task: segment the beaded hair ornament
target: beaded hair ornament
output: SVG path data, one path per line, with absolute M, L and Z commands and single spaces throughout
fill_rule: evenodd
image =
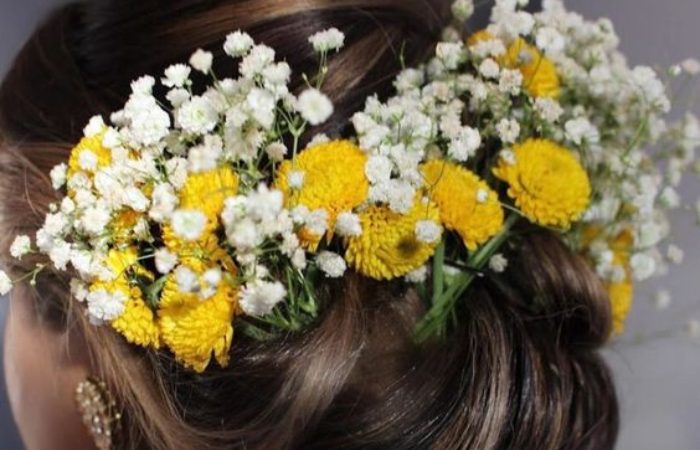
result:
M 385 101 L 368 97 L 365 109 L 352 116 L 353 136 L 344 137 L 317 135 L 306 145 L 308 130 L 327 121 L 335 109 L 323 90 L 329 58 L 345 44 L 343 32 L 330 28 L 308 38 L 320 61 L 317 74 L 304 74 L 305 89 L 290 92 L 291 68 L 270 49 L 239 30 L 226 37 L 224 52 L 239 62 L 238 74 L 214 74 L 212 53 L 199 49 L 186 64 L 170 65 L 159 80 L 147 75 L 135 81 L 125 107 L 108 118 L 93 117 L 67 161 L 51 170 L 51 181 L 61 196 L 34 237 L 18 236 L 10 251 L 17 259 L 34 252 L 47 256 L 46 262 L 16 281 L 33 280 L 44 270 L 71 273 L 71 295 L 81 303 L 93 324 L 112 327 L 133 345 L 169 351 L 183 365 L 199 373 L 215 362 L 227 366 L 234 330 L 256 339 L 270 339 L 311 326 L 329 299 L 320 299 L 318 286 L 351 270 L 375 280 L 401 280 L 416 287 L 428 309 L 415 331 L 418 342 L 446 333 L 469 286 L 480 273 L 508 271 L 508 242 L 513 242 L 513 225 L 524 222 L 556 231 L 568 245 L 590 261 L 610 293 L 616 333 L 620 331 L 632 300 L 633 283 L 663 271 L 667 261 L 680 262 L 682 250 L 668 244 L 667 210 L 680 206 L 676 189 L 698 143 L 698 122 L 690 115 L 673 124 L 664 122 L 671 106 L 663 83 L 650 67 L 628 67 L 609 20 L 590 22 L 566 10 L 560 0 L 545 0 L 543 10 L 535 15 L 520 9 L 524 1 L 497 0 L 487 29 L 464 35 L 466 20 L 473 14 L 472 0 L 459 0 L 453 4 L 454 21 L 426 65 L 404 69 L 395 80 L 395 95 Z M 690 60 L 668 71 L 669 78 L 691 77 L 700 71 L 697 61 Z M 190 79 L 196 71 L 211 81 L 205 88 L 196 87 Z M 1 271 L 0 289 L 7 292 L 14 283 Z M 168 91 L 165 100 L 153 96 L 157 82 Z M 659 160 L 666 161 L 666 174 L 660 171 Z

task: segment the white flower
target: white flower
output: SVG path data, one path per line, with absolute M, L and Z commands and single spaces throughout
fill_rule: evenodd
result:
M 159 223 L 165 222 L 170 218 L 180 199 L 175 194 L 171 185 L 163 183 L 154 186 L 152 197 L 152 204 L 148 214 L 150 218 Z
M 659 197 L 661 204 L 665 207 L 669 209 L 674 209 L 680 206 L 681 201 L 678 193 L 672 186 L 668 186 L 664 188 Z
M 170 131 L 170 115 L 159 106 L 155 98 L 151 96 L 141 95 L 132 95 L 121 113 L 128 127 L 123 130 L 124 136 L 134 147 L 151 146 L 157 144 L 162 139 L 168 135 Z
M 177 110 L 176 115 L 177 122 L 184 131 L 194 134 L 205 134 L 210 132 L 216 127 L 218 120 L 218 113 L 211 103 L 207 98 L 199 96 L 195 96 L 184 104 Z
M 505 271 L 508 265 L 508 260 L 501 254 L 499 253 L 492 256 L 489 261 L 489 268 L 493 271 L 497 273 L 501 273 Z
M 191 68 L 183 64 L 175 64 L 168 67 L 164 72 L 165 78 L 161 79 L 164 86 L 172 88 L 181 88 L 188 82 L 191 71 Z
M 359 216 L 353 213 L 346 211 L 339 214 L 336 220 L 335 230 L 339 236 L 346 237 L 354 237 L 362 235 L 362 228 Z
M 415 228 L 415 232 L 417 240 L 421 242 L 430 244 L 435 242 L 441 238 L 443 230 L 443 228 L 433 220 L 421 220 L 416 223 Z
M 104 119 L 98 115 L 91 118 L 86 126 L 83 131 L 85 137 L 93 137 L 95 136 L 104 130 L 105 126 Z
M 309 41 L 312 45 L 315 51 L 319 53 L 322 53 L 334 50 L 339 50 L 344 46 L 345 38 L 344 34 L 336 28 L 329 28 L 329 29 L 316 33 L 309 38 Z
M 102 234 L 109 223 L 111 218 L 110 212 L 106 207 L 98 205 L 99 206 L 90 207 L 85 210 L 82 215 L 80 221 L 81 226 L 87 233 L 95 236 Z
M 512 119 L 507 119 L 503 118 L 496 126 L 496 129 L 502 142 L 508 144 L 516 142 L 520 134 L 520 124 L 516 120 Z
M 295 190 L 299 190 L 303 187 L 305 176 L 305 172 L 297 170 L 291 170 L 287 175 L 287 181 L 290 189 Z
M 191 95 L 189 91 L 183 88 L 176 88 L 171 90 L 166 94 L 166 98 L 171 104 L 174 108 L 178 108 L 190 99 Z
M 671 244 L 668 247 L 666 255 L 668 260 L 674 264 L 679 265 L 683 263 L 684 257 L 684 251 L 676 245 Z
M 536 37 L 536 45 L 547 54 L 553 54 L 560 53 L 565 48 L 565 40 L 561 33 L 556 29 L 552 27 L 543 27 L 538 30 Z
M 342 256 L 329 251 L 320 251 L 316 257 L 316 264 L 325 274 L 328 278 L 338 278 L 342 276 L 347 269 L 346 263 Z
M 199 49 L 193 53 L 189 61 L 189 63 L 194 69 L 206 74 L 211 70 L 213 59 L 213 53 Z
M 29 236 L 23 235 L 18 235 L 14 240 L 10 248 L 10 252 L 11 256 L 15 258 L 20 259 L 31 251 L 31 241 Z
M 198 291 L 200 287 L 198 279 L 197 274 L 187 267 L 181 265 L 176 268 L 174 272 L 175 279 L 178 286 L 179 291 L 183 293 L 192 293 Z
M 124 195 L 125 205 L 138 212 L 144 212 L 148 209 L 149 203 L 148 199 L 140 189 L 134 186 L 130 186 L 124 189 Z
M 387 199 L 389 204 L 389 208 L 393 211 L 402 214 L 407 214 L 413 206 L 416 189 L 409 183 L 402 180 L 390 180 L 387 195 Z
M 239 303 L 244 313 L 250 316 L 258 317 L 267 315 L 273 310 L 275 306 L 285 299 L 287 292 L 283 284 L 277 281 L 271 282 L 258 279 L 243 286 L 240 293 Z
M 325 122 L 333 113 L 333 104 L 327 96 L 317 89 L 313 88 L 309 88 L 300 94 L 297 100 L 297 109 L 304 120 L 308 121 L 311 125 L 316 126 Z
M 656 261 L 651 255 L 644 253 L 635 253 L 630 260 L 630 265 L 634 278 L 639 281 L 643 281 L 651 277 L 656 271 Z
M 194 173 L 200 173 L 214 170 L 218 165 L 219 160 L 223 153 L 223 142 L 219 136 L 215 136 L 207 135 L 205 139 L 204 143 L 190 149 L 188 157 L 188 171 Z
M 12 289 L 12 281 L 9 277 L 5 271 L 0 270 L 0 295 L 5 295 L 9 293 Z
M 308 214 L 305 220 L 306 228 L 313 234 L 317 236 L 321 236 L 325 234 L 328 228 L 328 213 L 324 208 L 320 208 L 313 211 Z
M 501 73 L 499 81 L 499 90 L 503 93 L 507 94 L 516 95 L 520 93 L 521 88 L 523 81 L 523 74 L 518 70 L 503 69 Z
M 116 319 L 122 315 L 125 309 L 127 297 L 124 293 L 118 290 L 111 293 L 104 290 L 99 290 L 89 293 L 86 299 L 88 306 L 88 313 L 93 321 L 100 323 L 104 321 L 111 321 Z
M 582 145 L 583 143 L 594 144 L 599 142 L 600 137 L 598 129 L 586 118 L 571 119 L 565 123 L 566 137 L 572 142 L 577 145 Z
M 65 163 L 61 163 L 53 167 L 53 168 L 50 172 L 50 176 L 52 183 L 53 189 L 58 190 L 60 189 L 65 185 L 67 177 L 67 166 Z
M 410 283 L 416 283 L 416 284 L 425 282 L 427 280 L 429 273 L 428 266 L 424 265 L 416 269 L 405 276 L 405 280 Z
M 683 61 L 681 64 L 682 69 L 687 73 L 692 76 L 696 75 L 700 73 L 700 62 L 696 59 L 691 58 Z
M 257 75 L 261 74 L 264 69 L 274 62 L 275 56 L 275 51 L 271 48 L 264 45 L 256 45 L 251 50 L 247 56 L 241 61 L 239 69 L 241 75 L 248 79 L 252 79 Z
M 250 251 L 262 243 L 264 238 L 260 232 L 259 226 L 252 220 L 246 217 L 230 226 L 227 228 L 226 233 L 230 244 L 239 251 Z
M 62 240 L 55 240 L 52 247 L 49 252 L 49 256 L 55 268 L 59 270 L 65 270 L 68 264 L 71 260 L 72 253 L 72 249 L 70 244 Z
M 302 249 L 297 249 L 293 254 L 291 258 L 291 262 L 294 267 L 299 270 L 304 270 L 307 266 L 306 252 Z
M 151 76 L 146 75 L 139 78 L 133 81 L 130 86 L 133 94 L 140 96 L 149 96 L 152 94 L 153 88 L 155 84 L 155 79 Z
M 171 223 L 174 233 L 180 237 L 186 240 L 192 241 L 196 240 L 202 235 L 207 223 L 207 218 L 205 214 L 198 210 L 179 209 L 172 214 Z
M 246 54 L 254 44 L 254 41 L 248 33 L 238 30 L 227 35 L 224 45 L 224 49 L 225 53 L 232 57 L 240 57 Z
M 213 268 L 209 269 L 202 274 L 203 288 L 200 293 L 200 297 L 205 299 L 211 297 L 216 294 L 219 285 L 222 279 L 222 271 L 218 266 Z
M 553 123 L 559 120 L 559 119 L 563 113 L 563 110 L 561 106 L 556 100 L 546 97 L 539 97 L 535 100 L 534 107 L 535 111 L 545 120 L 548 122 Z
M 385 182 L 391 178 L 393 167 L 391 160 L 387 156 L 381 155 L 371 155 L 367 160 L 364 171 L 368 181 L 374 184 Z
M 671 293 L 667 290 L 663 289 L 658 291 L 657 291 L 654 297 L 653 302 L 655 307 L 659 310 L 663 310 L 668 309 L 672 301 Z
M 454 139 L 452 139 L 448 148 L 448 155 L 457 162 L 466 162 L 469 158 L 473 156 L 481 145 L 482 141 L 479 131 L 470 127 L 462 127 Z
M 268 90 L 257 88 L 253 88 L 249 93 L 246 100 L 248 106 L 254 119 L 262 126 L 266 129 L 270 129 L 273 126 L 275 117 L 276 101 L 274 95 Z
M 187 179 L 187 169 L 188 161 L 183 158 L 173 158 L 168 160 L 165 164 L 165 171 L 170 182 L 175 189 L 181 189 L 184 185 Z
M 90 292 L 87 284 L 81 280 L 77 278 L 72 278 L 70 281 L 70 291 L 73 298 L 80 302 L 84 302 L 87 298 Z
M 275 162 L 279 162 L 283 161 L 288 151 L 287 147 L 280 141 L 276 141 L 266 146 L 265 151 L 270 159 Z
M 477 203 L 482 204 L 487 202 L 489 195 L 488 191 L 484 189 L 480 188 L 479 190 L 478 188 L 476 195 L 476 199 Z
M 98 157 L 93 151 L 89 150 L 83 150 L 78 156 L 78 164 L 81 169 L 91 172 L 97 168 L 98 162 Z
M 494 78 L 492 79 L 498 78 L 500 72 L 500 68 L 497 62 L 490 58 L 486 58 L 480 65 L 479 68 L 479 72 L 483 77 L 488 78 Z
M 448 70 L 454 70 L 465 60 L 466 56 L 463 42 L 441 42 L 437 44 L 436 55 L 442 62 Z
M 452 12 L 455 18 L 460 21 L 466 21 L 474 12 L 474 4 L 473 0 L 455 0 L 452 5 Z
M 171 252 L 166 248 L 161 248 L 155 251 L 155 262 L 156 268 L 160 273 L 165 274 L 170 273 L 177 264 L 178 260 L 177 255 Z

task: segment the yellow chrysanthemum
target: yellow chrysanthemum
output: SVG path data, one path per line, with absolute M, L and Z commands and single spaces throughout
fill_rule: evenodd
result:
M 440 220 L 446 228 L 456 231 L 461 237 L 468 249 L 472 250 L 499 232 L 503 225 L 504 214 L 498 199 L 498 194 L 476 175 L 470 171 L 455 164 L 440 160 L 433 160 L 423 165 L 422 170 L 429 196 L 438 206 L 440 213 Z M 478 201 L 478 195 L 487 195 L 483 201 Z
M 337 140 L 313 146 L 299 154 L 294 161 L 285 161 L 280 164 L 275 186 L 284 193 L 286 206 L 290 208 L 302 205 L 312 211 L 323 208 L 328 212 L 328 231 L 332 232 L 338 214 L 351 210 L 361 204 L 367 199 L 369 184 L 365 174 L 366 155 L 352 142 L 344 140 Z M 294 190 L 289 186 L 288 177 L 293 170 L 303 173 L 303 186 L 298 190 Z M 322 237 L 308 233 L 301 236 L 312 249 Z
M 173 353 L 178 361 L 199 373 L 206 369 L 213 355 L 221 367 L 227 366 L 229 361 L 229 352 L 233 337 L 232 321 L 237 308 L 237 290 L 225 282 L 221 282 L 215 295 L 207 299 L 202 299 L 196 294 L 182 294 L 173 276 L 166 281 L 161 297 L 158 314 L 158 324 L 163 342 Z
M 139 276 L 152 280 L 154 279 L 153 274 L 138 263 L 138 252 L 133 246 L 122 250 L 114 249 L 110 250 L 104 263 L 116 277 L 110 281 L 99 281 L 92 284 L 90 289 L 93 291 L 102 290 L 109 292 L 122 292 L 127 298 L 124 313 L 111 322 L 112 327 L 126 338 L 128 342 L 146 347 L 151 346 L 158 348 L 160 344 L 158 331 L 154 318 L 154 314 L 145 303 L 141 289 L 137 286 L 131 286 L 128 275 L 129 271 Z
M 508 194 L 524 214 L 532 221 L 541 225 L 568 228 L 572 222 L 578 219 L 588 206 L 591 190 L 590 183 L 586 172 L 579 162 L 569 150 L 548 140 L 530 139 L 513 147 L 515 161 L 507 161 L 502 157 L 492 171 L 496 176 L 509 184 Z
M 508 46 L 506 54 L 497 59 L 499 64 L 510 69 L 517 69 L 523 74 L 523 87 L 532 97 L 546 97 L 557 98 L 560 94 L 560 79 L 554 63 L 540 52 L 537 48 L 529 44 L 523 38 L 517 38 Z M 469 46 L 495 38 L 488 30 L 482 30 L 473 34 L 468 40 Z
M 224 165 L 214 170 L 189 175 L 180 193 L 180 207 L 186 209 L 197 209 L 202 211 L 208 218 L 208 228 L 215 229 L 218 225 L 218 218 L 224 207 L 224 202 L 227 197 L 235 196 L 238 192 L 239 180 L 232 167 L 228 165 Z
M 137 287 L 133 287 L 130 291 L 130 295 L 122 315 L 111 323 L 112 327 L 126 338 L 128 342 L 145 347 L 151 346 L 157 349 L 160 345 L 159 329 L 155 321 L 154 313 L 149 306 L 145 303 L 141 290 Z
M 83 137 L 80 141 L 72 150 L 70 156 L 68 166 L 68 176 L 81 171 L 90 174 L 94 171 L 85 169 L 82 165 L 81 161 L 93 159 L 97 162 L 95 168 L 102 168 L 111 165 L 111 151 L 103 146 L 102 142 L 104 135 L 104 131 L 91 137 Z M 94 155 L 83 155 L 83 152 L 90 152 Z
M 369 277 L 380 280 L 394 278 L 405 275 L 423 265 L 433 254 L 438 242 L 429 244 L 419 241 L 416 236 L 416 223 L 422 220 L 432 220 L 439 223 L 440 215 L 437 205 L 432 202 L 424 202 L 418 199 L 408 214 L 400 214 L 392 211 L 386 206 L 371 206 L 360 214 L 360 219 L 362 227 L 362 235 L 349 239 L 345 257 L 349 264 L 359 272 Z
M 529 44 L 521 38 L 518 38 L 508 47 L 506 55 L 500 61 L 503 65 L 512 69 L 518 68 L 523 76 L 523 87 L 532 97 L 546 97 L 557 98 L 560 94 L 560 80 L 555 65 L 550 59 L 546 57 L 535 47 Z

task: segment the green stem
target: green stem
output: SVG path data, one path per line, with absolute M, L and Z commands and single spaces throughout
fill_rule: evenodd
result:
M 456 304 L 476 276 L 476 272 L 462 272 L 454 277 L 445 291 L 433 296 L 433 304 L 427 313 L 416 327 L 415 337 L 418 342 L 423 342 L 435 334 L 442 336 L 445 334 L 445 325 Z M 519 218 L 519 214 L 511 214 L 506 220 L 502 231 L 469 258 L 468 263 L 469 267 L 475 270 L 481 270 L 509 237 L 512 228 Z

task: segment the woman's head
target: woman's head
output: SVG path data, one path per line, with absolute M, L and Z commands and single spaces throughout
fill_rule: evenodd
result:
M 612 448 L 617 430 L 617 406 L 610 376 L 597 351 L 610 333 L 610 314 L 605 291 L 586 263 L 549 232 L 524 229 L 521 241 L 512 251 L 508 271 L 479 278 L 461 302 L 459 324 L 444 341 L 415 344 L 412 331 L 427 309 L 416 293 L 400 283 L 378 283 L 354 274 L 326 283 L 319 295 L 327 300 L 323 313 L 310 329 L 265 343 L 237 335 L 228 369 L 212 367 L 199 376 L 182 367 L 168 353 L 134 348 L 108 327 L 93 327 L 70 298 L 66 280 L 57 275 L 40 279 L 33 297 L 44 329 L 68 334 L 79 366 L 105 380 L 123 408 L 120 448 L 186 449 L 215 448 L 403 449 Z M 346 32 L 346 48 L 330 60 L 330 74 L 324 89 L 334 101 L 335 113 L 321 131 L 337 135 L 346 134 L 350 116 L 362 108 L 366 97 L 374 93 L 386 98 L 402 63 L 415 66 L 430 54 L 448 18 L 449 2 L 420 0 L 198 1 L 157 2 L 150 1 L 103 1 L 69 6 L 55 13 L 26 44 L 0 90 L 0 128 L 5 139 L 0 154 L 3 250 L 16 233 L 33 234 L 41 225 L 49 204 L 56 200 L 48 174 L 52 167 L 65 159 L 89 117 L 117 110 L 125 101 L 130 81 L 145 73 L 159 73 L 170 64 L 184 60 L 198 47 L 213 50 L 218 73 L 235 71 L 217 51 L 227 33 L 240 28 L 271 47 L 299 73 L 315 71 L 317 62 L 306 40 L 312 33 L 334 25 Z M 32 259 L 8 262 L 18 271 L 31 267 Z M 32 295 L 28 290 L 15 300 L 27 302 Z

